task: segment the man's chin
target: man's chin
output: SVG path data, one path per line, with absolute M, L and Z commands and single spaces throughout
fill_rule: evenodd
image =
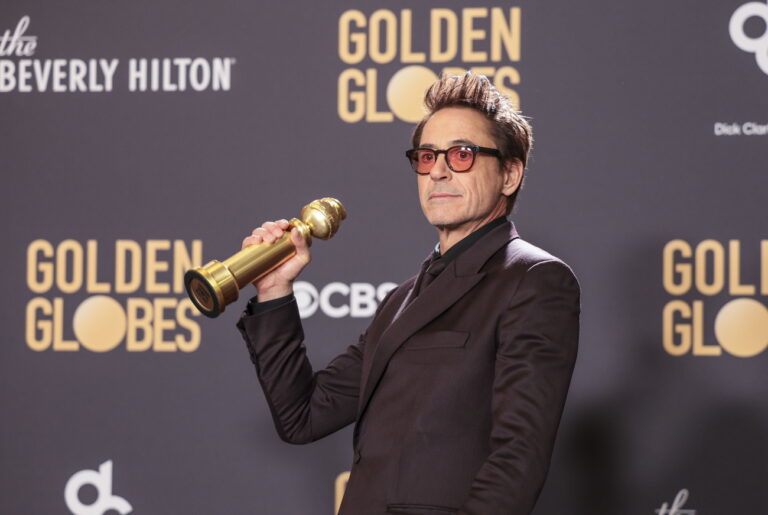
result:
M 461 221 L 459 221 L 454 218 L 448 217 L 434 217 L 427 217 L 430 224 L 439 229 L 444 230 L 451 230 L 456 228 L 461 225 Z

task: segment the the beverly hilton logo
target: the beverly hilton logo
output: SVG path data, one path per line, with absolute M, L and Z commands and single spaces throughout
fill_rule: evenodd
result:
M 12 56 L 21 57 L 28 57 L 34 55 L 37 44 L 37 37 L 25 34 L 29 26 L 30 22 L 29 16 L 23 16 L 20 20 L 14 30 L 6 30 L 0 39 L 0 57 Z
M 662 314 L 663 335 L 663 348 L 669 355 L 720 356 L 725 351 L 732 356 L 749 358 L 759 355 L 768 348 L 768 309 L 764 303 L 768 292 L 768 239 L 753 244 L 734 239 L 726 242 L 708 239 L 694 244 L 679 238 L 665 244 L 663 251 L 663 288 L 671 297 L 664 306 Z M 752 264 L 744 267 L 743 262 Z
M 237 61 L 231 57 L 177 57 L 129 58 L 125 64 L 116 58 L 33 58 L 39 49 L 39 36 L 28 34 L 32 22 L 30 16 L 23 16 L 13 29 L 6 29 L 0 37 L 0 93 L 107 93 L 124 88 L 131 92 L 175 92 L 230 91 L 232 79 L 232 69 Z
M 682 489 L 677 494 L 670 506 L 667 502 L 664 502 L 660 508 L 655 510 L 655 513 L 659 515 L 696 515 L 696 510 L 688 508 L 689 509 L 683 508 L 688 499 L 689 495 L 689 491 L 686 489 Z

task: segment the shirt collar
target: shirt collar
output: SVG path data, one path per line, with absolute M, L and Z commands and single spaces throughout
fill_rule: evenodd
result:
M 439 259 L 445 260 L 446 265 L 457 258 L 460 254 L 473 245 L 476 241 L 496 227 L 507 221 L 505 216 L 501 216 L 488 223 L 470 234 L 455 244 L 443 255 L 440 254 L 439 241 L 435 246 L 432 257 L 432 261 Z

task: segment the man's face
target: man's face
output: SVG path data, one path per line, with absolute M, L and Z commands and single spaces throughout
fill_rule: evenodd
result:
M 422 209 L 430 224 L 468 233 L 490 221 L 505 214 L 507 198 L 517 187 L 522 171 L 520 166 L 507 166 L 502 174 L 500 161 L 492 155 L 478 153 L 470 171 L 461 173 L 451 172 L 445 161 L 445 154 L 440 154 L 430 173 L 418 176 L 419 197 Z M 462 107 L 451 107 L 442 109 L 433 114 L 424 126 L 419 146 L 440 149 L 463 144 L 493 148 L 497 147 L 490 134 L 490 122 L 480 113 L 473 109 Z

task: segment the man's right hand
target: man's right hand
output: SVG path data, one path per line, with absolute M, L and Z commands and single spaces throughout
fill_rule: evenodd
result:
M 297 251 L 296 255 L 266 275 L 252 283 L 257 288 L 259 302 L 264 302 L 289 295 L 293 292 L 292 284 L 306 265 L 311 261 L 310 249 L 295 227 L 291 232 L 291 239 Z M 272 244 L 284 234 L 290 227 L 288 221 L 284 219 L 272 222 L 266 222 L 260 227 L 253 230 L 251 235 L 243 239 L 242 248 L 257 244 L 264 243 Z

